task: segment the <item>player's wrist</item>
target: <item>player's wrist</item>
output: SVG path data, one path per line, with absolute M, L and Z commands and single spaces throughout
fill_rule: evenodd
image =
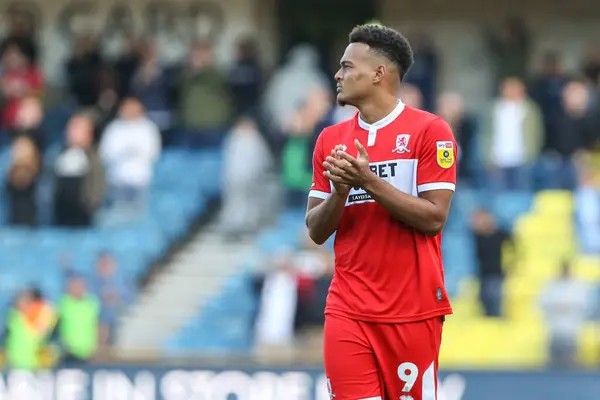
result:
M 334 187 L 333 194 L 333 195 L 340 198 L 344 200 L 348 197 L 349 193 L 350 190 L 338 190 L 335 188 Z
M 375 173 L 371 172 L 370 173 L 367 177 L 362 187 L 365 191 L 370 192 L 374 189 L 377 184 L 379 180 L 379 178 Z

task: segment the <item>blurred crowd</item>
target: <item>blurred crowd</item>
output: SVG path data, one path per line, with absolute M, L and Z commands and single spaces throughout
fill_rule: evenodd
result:
M 98 254 L 93 276 L 84 276 L 74 271 L 72 261 L 67 253 L 61 261 L 65 284 L 65 291 L 54 304 L 37 288 L 33 287 L 22 290 L 16 297 L 13 308 L 5 315 L 5 325 L 1 340 L 4 351 L 4 360 L 10 367 L 29 369 L 52 366 L 59 362 L 64 365 L 75 367 L 88 362 L 95 356 L 98 350 L 109 348 L 113 339 L 112 335 L 120 314 L 133 299 L 136 291 L 134 283 L 126 280 L 119 272 L 119 266 L 115 258 L 109 253 Z
M 258 43 L 249 37 L 240 39 L 234 63 L 226 68 L 217 64 L 212 44 L 201 40 L 191 44 L 187 57 L 178 64 L 164 65 L 153 41 L 132 36 L 118 58 L 104 58 L 100 37 L 79 35 L 64 66 L 66 85 L 62 111 L 68 110 L 67 126 L 53 127 L 46 122 L 53 111 L 44 107 L 45 77 L 38 65 L 39 45 L 25 28 L 17 24 L 0 45 L 1 142 L 10 148 L 11 161 L 5 181 L 6 217 L 9 225 L 30 227 L 50 225 L 72 228 L 125 224 L 146 212 L 154 165 L 163 147 L 173 146 L 193 150 L 222 149 L 223 159 L 221 229 L 229 240 L 243 240 L 255 234 L 278 208 L 278 199 L 283 193 L 285 208 L 304 208 L 312 172 L 312 148 L 322 128 L 354 116 L 355 108 L 335 106 L 331 77 L 321 69 L 319 53 L 309 44 L 300 44 L 289 51 L 280 67 L 271 72 L 263 70 Z M 600 143 L 600 48 L 583 55 L 579 71 L 565 71 L 559 49 L 549 49 L 537 65 L 530 65 L 531 43 L 525 24 L 511 20 L 496 32 L 489 34 L 489 55 L 495 66 L 489 105 L 479 110 L 465 110 L 460 92 L 442 91 L 438 79 L 442 65 L 432 39 L 414 34 L 415 63 L 399 95 L 406 104 L 440 114 L 451 124 L 459 144 L 459 190 L 488 189 L 495 192 L 563 189 L 575 192 L 581 248 L 587 253 L 600 254 L 600 180 L 597 153 Z M 111 332 L 124 305 L 129 303 L 135 290 L 133 283 L 119 281 L 118 267 L 109 254 L 101 254 L 96 277 L 71 275 L 62 300 L 52 306 L 35 287 L 20 294 L 8 318 L 4 344 L 5 356 L 15 365 L 29 365 L 33 356 L 48 344 L 57 343 L 67 362 L 90 359 L 99 346 L 110 345 Z M 256 339 L 262 344 L 292 343 L 298 328 L 323 325 L 322 313 L 333 264 L 330 250 L 313 246 L 307 238 L 301 250 L 281 253 L 257 275 L 257 295 L 260 305 L 256 321 Z M 477 245 L 482 286 L 481 299 L 487 315 L 499 317 L 502 288 L 501 248 L 512 236 L 498 227 L 490 213 L 482 209 L 473 214 L 472 228 Z M 558 283 L 559 289 L 549 288 L 543 304 L 550 314 L 564 305 L 554 303 L 569 298 L 561 290 L 577 290 Z M 591 296 L 575 307 L 590 306 Z M 574 316 L 571 327 L 582 321 Z

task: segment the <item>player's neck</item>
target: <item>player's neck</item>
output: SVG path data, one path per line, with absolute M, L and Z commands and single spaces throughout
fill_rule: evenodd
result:
M 365 122 L 369 124 L 375 123 L 383 119 L 391 113 L 392 113 L 398 104 L 398 98 L 394 96 L 387 96 L 384 98 L 374 99 L 361 105 L 358 108 L 360 112 L 360 118 Z

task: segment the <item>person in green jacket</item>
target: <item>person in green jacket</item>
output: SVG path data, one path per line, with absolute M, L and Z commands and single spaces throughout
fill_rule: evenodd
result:
M 100 304 L 98 300 L 95 296 L 88 292 L 85 280 L 81 277 L 73 277 L 69 282 L 67 291 L 60 300 L 59 305 L 59 311 L 60 317 L 58 325 L 58 336 L 64 351 L 63 363 L 75 365 L 89 361 L 97 352 L 99 341 L 100 313 Z
M 6 323 L 6 327 L 7 331 L 5 336 L 4 347 L 5 355 L 7 366 L 13 369 L 26 370 L 35 370 L 39 368 L 39 360 L 38 356 L 42 340 L 42 336 L 29 321 L 27 313 L 32 301 L 28 291 L 24 291 L 17 296 L 14 308 L 9 311 Z

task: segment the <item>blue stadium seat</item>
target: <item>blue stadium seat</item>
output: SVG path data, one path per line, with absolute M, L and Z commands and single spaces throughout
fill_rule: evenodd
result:
M 500 225 L 509 230 L 511 230 L 518 217 L 527 212 L 531 209 L 534 194 L 530 192 L 514 192 L 512 193 L 504 193 L 494 197 L 492 204 L 492 210 L 494 214 L 498 219 Z

